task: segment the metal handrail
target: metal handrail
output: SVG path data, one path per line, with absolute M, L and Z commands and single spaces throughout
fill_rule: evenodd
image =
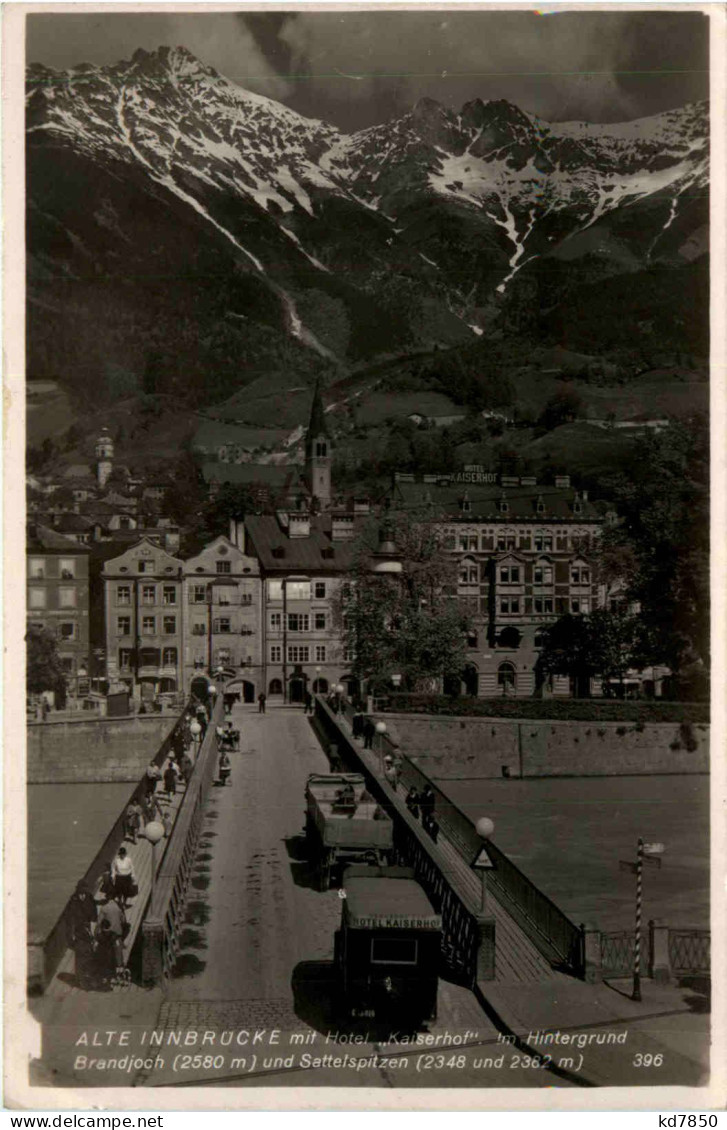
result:
M 158 869 L 154 894 L 142 926 L 144 952 L 142 958 L 144 981 L 157 980 L 160 973 L 168 975 L 174 966 L 178 942 L 179 926 L 183 916 L 187 889 L 199 837 L 202 818 L 202 811 L 215 769 L 217 748 L 215 728 L 223 717 L 223 704 L 219 700 L 215 706 L 191 776 L 187 785 L 165 852 Z
M 496 868 L 488 875 L 488 885 L 496 896 L 514 906 L 532 928 L 551 946 L 565 963 L 580 969 L 582 961 L 582 930 L 566 914 L 523 873 L 496 844 L 488 839 L 487 846 Z M 388 736 L 383 738 L 406 764 L 406 770 L 407 784 L 430 784 L 435 794 L 435 814 L 441 831 L 458 850 L 468 864 L 473 860 L 482 843 L 470 818 L 426 776 Z

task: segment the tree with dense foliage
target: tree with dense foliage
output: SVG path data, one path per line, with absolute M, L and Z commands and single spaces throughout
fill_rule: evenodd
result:
M 674 672 L 678 694 L 691 695 L 697 692 L 696 684 L 706 684 L 709 661 L 709 434 L 707 421 L 699 417 L 685 422 L 674 421 L 661 432 L 648 434 L 638 443 L 636 455 L 627 473 L 614 476 L 609 486 L 620 521 L 604 531 L 601 553 L 620 554 L 628 564 L 624 578 L 627 597 L 640 604 L 641 642 L 643 662 L 668 665 Z
M 547 675 L 555 674 L 568 676 L 573 680 L 579 695 L 588 696 L 591 677 L 600 676 L 604 681 L 604 692 L 614 689 L 614 683 L 622 685 L 628 670 L 638 663 L 640 652 L 640 623 L 638 617 L 626 611 L 599 609 L 588 615 L 566 614 L 544 633 L 544 644 L 538 660 L 537 668 L 540 681 Z
M 540 432 L 548 432 L 564 424 L 572 422 L 583 415 L 583 404 L 580 396 L 576 390 L 567 384 L 562 384 L 548 400 L 543 409 L 537 423 L 537 427 Z
M 456 565 L 442 549 L 437 531 L 430 522 L 418 522 L 406 515 L 390 515 L 385 528 L 402 559 L 402 572 L 398 574 L 372 573 L 372 555 L 378 548 L 376 524 L 372 523 L 363 530 L 356 545 L 351 580 L 342 587 L 336 606 L 344 650 L 350 657 L 351 672 L 360 683 L 375 688 L 388 686 L 394 673 L 402 675 L 402 688 L 409 690 L 432 690 L 445 678 L 459 676 L 466 663 L 465 643 L 469 620 L 456 599 Z
M 58 653 L 56 637 L 49 629 L 38 625 L 31 625 L 26 635 L 26 683 L 28 694 L 40 694 L 46 691 L 51 691 L 55 693 L 56 706 L 62 709 L 66 699 L 66 681 Z

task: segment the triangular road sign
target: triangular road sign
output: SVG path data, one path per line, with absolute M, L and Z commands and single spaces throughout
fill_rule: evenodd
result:
M 496 865 L 490 856 L 484 843 L 480 848 L 471 866 L 474 869 L 495 869 Z

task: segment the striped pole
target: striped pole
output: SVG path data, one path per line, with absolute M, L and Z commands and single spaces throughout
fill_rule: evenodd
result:
M 642 885 L 643 857 L 643 839 L 639 837 L 638 841 L 636 871 L 636 903 L 634 949 L 633 989 L 632 1000 L 637 1001 L 642 1001 L 640 980 L 641 946 Z

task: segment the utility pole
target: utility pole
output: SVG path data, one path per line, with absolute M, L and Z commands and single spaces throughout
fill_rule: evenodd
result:
M 283 625 L 282 671 L 283 673 L 283 702 L 287 704 L 288 698 L 287 659 L 287 578 L 283 576 L 282 583 L 283 611 L 282 615 Z
M 641 944 L 642 891 L 643 855 L 643 840 L 640 836 L 638 840 L 636 871 L 636 899 L 635 922 L 633 986 L 632 999 L 637 1002 L 642 1000 L 640 978 Z
M 212 581 L 207 584 L 207 601 L 208 641 L 208 673 L 211 673 L 212 667 L 212 610 L 213 592 Z

